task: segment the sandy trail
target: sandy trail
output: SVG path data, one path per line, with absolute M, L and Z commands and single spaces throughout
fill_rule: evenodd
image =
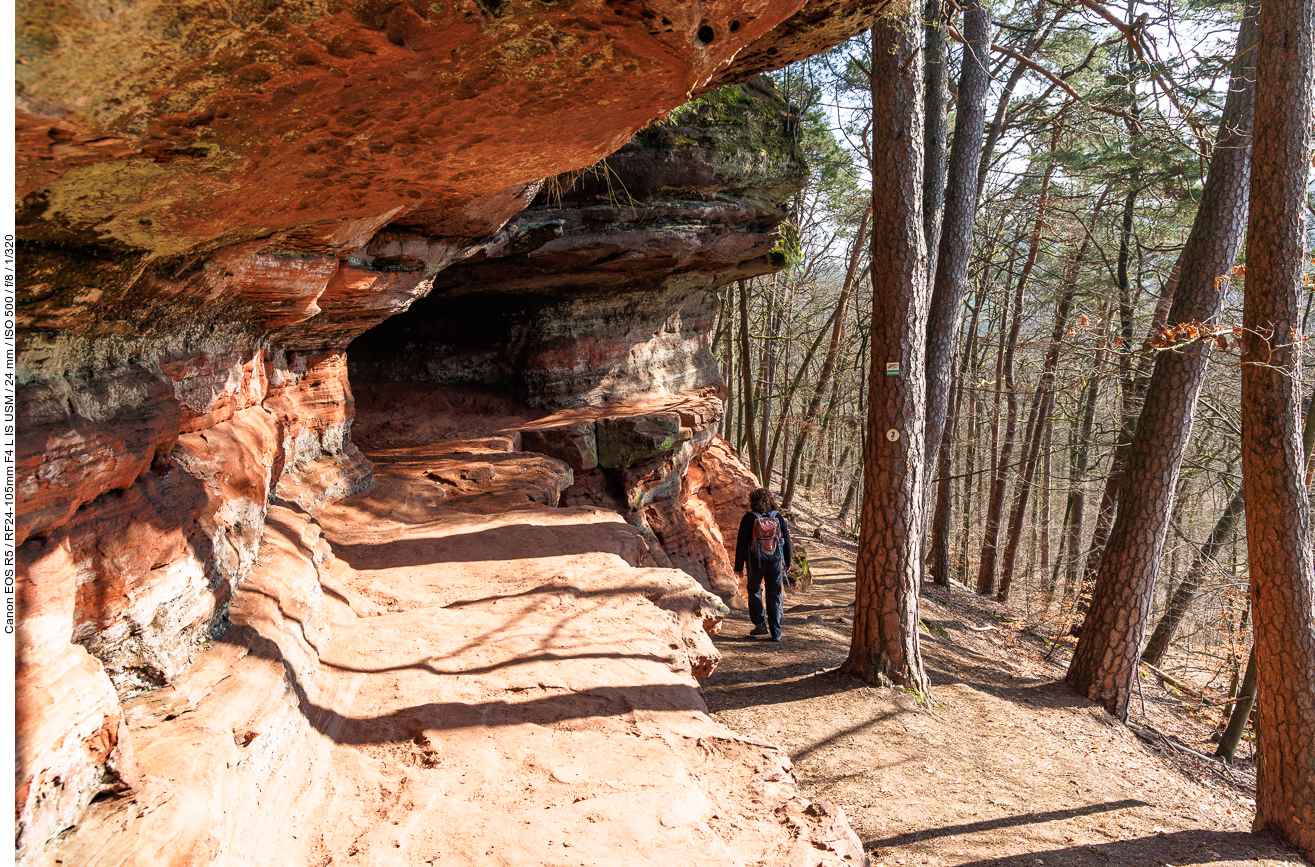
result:
M 1063 683 L 1063 668 L 1041 661 L 1036 643 L 992 617 L 994 608 L 963 588 L 930 590 L 922 599 L 922 619 L 936 624 L 921 639 L 936 706 L 927 711 L 901 690 L 871 687 L 834 671 L 847 655 L 853 586 L 853 553 L 843 545 L 810 542 L 815 588 L 788 598 L 784 642 L 775 646 L 746 637 L 751 625 L 737 612 L 716 642 L 724 657 L 721 667 L 701 683 L 714 716 L 735 730 L 783 745 L 794 760 L 804 795 L 842 806 L 876 864 L 1034 867 L 1038 865 L 1287 865 L 1307 862 L 1268 835 L 1250 835 L 1251 805 L 1201 764 L 1184 772 Z

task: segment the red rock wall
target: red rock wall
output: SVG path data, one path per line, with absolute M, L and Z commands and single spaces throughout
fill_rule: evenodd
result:
M 702 453 L 691 465 L 689 477 L 689 494 L 686 512 L 707 516 L 703 531 L 711 558 L 715 557 L 724 577 L 734 589 L 735 605 L 747 605 L 747 587 L 744 577 L 733 574 L 735 549 L 739 523 L 748 507 L 748 494 L 760 484 L 748 467 L 727 442 L 719 436 L 713 439 Z
M 52 857 L 46 843 L 76 824 L 64 863 L 264 863 L 260 846 L 296 810 L 324 755 L 299 702 L 314 685 L 310 661 L 322 626 L 342 611 L 320 591 L 328 566 L 311 526 L 281 511 L 285 502 L 309 509 L 370 484 L 370 466 L 350 441 L 353 406 L 342 346 L 430 291 L 434 277 L 457 263 L 534 254 L 553 242 L 529 219 L 501 231 L 546 188 L 543 179 L 591 165 L 715 76 L 732 76 L 733 58 L 804 7 L 803 0 L 625 3 L 370 3 L 291 6 L 49 3 L 21 0 L 17 13 L 18 353 L 18 520 L 20 603 L 16 809 L 20 858 L 35 865 Z M 584 287 L 592 328 L 571 328 L 572 308 L 519 344 L 521 381 L 556 404 L 715 384 L 707 342 L 718 283 L 765 269 L 778 215 L 763 196 L 716 197 L 657 231 L 635 225 L 564 252 L 650 293 L 618 307 L 615 281 Z M 708 420 L 679 421 L 691 434 L 670 453 L 614 470 L 636 526 L 724 586 L 705 490 L 685 487 Z M 787 39 L 760 45 L 767 57 L 833 28 L 810 5 Z M 631 270 L 637 243 L 663 273 L 638 285 Z M 235 643 L 212 642 L 229 615 L 251 628 Z M 446 370 L 469 366 L 470 352 L 434 362 Z M 89 803 L 131 786 L 132 800 Z M 293 845 L 286 863 L 309 863 L 310 853 Z M 592 210 L 594 223 L 624 222 Z
M 37 538 L 20 547 L 18 554 L 19 617 L 15 691 L 16 800 L 17 844 L 19 856 L 40 857 L 45 841 L 61 830 L 76 824 L 90 801 L 98 793 L 120 791 L 135 784 L 139 775 L 118 697 L 101 663 L 80 646 L 70 643 L 77 590 L 76 567 L 67 534 L 57 530 L 48 538 Z
M 721 383 L 711 343 L 722 287 L 732 280 L 773 271 L 781 264 L 772 254 L 787 205 L 807 173 L 793 141 L 795 119 L 787 102 L 767 80 L 757 80 L 708 104 L 684 110 L 667 124 L 653 125 L 590 171 L 562 176 L 477 251 L 433 275 L 433 290 L 403 313 L 363 334 L 348 347 L 352 366 L 362 377 L 501 388 L 539 406 L 589 406 L 649 393 L 681 394 Z M 399 241 L 385 246 L 397 256 L 406 250 Z
M 20 389 L 19 579 L 18 706 L 18 786 L 16 792 L 21 851 L 40 844 L 76 819 L 94 796 L 131 785 L 137 774 L 120 704 L 136 695 L 171 688 L 189 674 L 199 649 L 227 625 L 232 591 L 254 568 L 276 485 L 295 490 L 307 474 L 322 477 L 308 500 L 347 493 L 369 483 L 369 465 L 349 441 L 352 402 L 342 351 L 305 355 L 261 351 L 203 355 L 161 365 L 158 374 L 138 365 L 84 379 L 58 379 Z
M 760 484 L 745 462 L 724 439 L 719 436 L 713 439 L 692 468 L 698 472 L 701 483 L 694 492 L 706 505 L 709 511 L 715 516 L 720 537 L 729 561 L 733 564 L 739 524 L 749 506 L 749 494 Z
M 649 539 L 653 564 L 680 568 L 729 605 L 742 608 L 747 604 L 743 584 L 733 572 L 735 534 L 756 480 L 725 441 L 715 434 L 722 418 L 723 402 L 717 390 L 707 389 L 682 395 L 651 396 L 580 410 L 563 410 L 520 430 L 522 448 L 562 459 L 575 470 L 575 483 L 563 494 L 563 505 L 593 505 L 619 511 Z

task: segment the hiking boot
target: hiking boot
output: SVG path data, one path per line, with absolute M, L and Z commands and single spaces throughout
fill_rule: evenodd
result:
M 780 633 L 776 635 L 771 637 L 770 640 L 777 643 L 781 642 L 783 637 Z
M 752 636 L 759 636 L 768 635 L 769 631 L 767 625 L 758 625 L 753 628 L 749 634 Z

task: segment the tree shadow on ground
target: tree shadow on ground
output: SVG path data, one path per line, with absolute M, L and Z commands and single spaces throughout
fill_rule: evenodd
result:
M 1011 816 L 977 822 L 912 832 L 892 837 L 869 841 L 864 844 L 866 850 L 897 847 L 937 838 L 956 836 L 1044 822 L 1069 820 L 1081 816 L 1130 808 L 1152 806 L 1144 801 L 1128 799 L 1112 802 L 1105 802 L 1069 809 Z
M 1303 859 L 1269 834 L 1192 829 L 1137 838 L 1023 853 L 961 862 L 956 867 L 1035 867 L 1040 864 L 1068 867 L 1147 867 L 1163 865 L 1178 867 L 1263 859 L 1296 865 L 1307 864 Z M 885 841 L 875 841 L 864 846 L 870 851 L 898 844 Z
M 369 717 L 350 717 L 314 701 L 276 643 L 249 626 L 233 627 L 217 640 L 245 648 L 250 656 L 281 664 L 301 712 L 313 729 L 338 744 L 394 743 L 411 740 L 423 731 L 533 724 L 547 726 L 561 721 L 594 717 L 615 717 L 639 711 L 705 711 L 706 706 L 697 689 L 683 683 L 636 686 L 602 686 L 580 691 L 543 687 L 541 693 L 520 700 L 496 699 L 474 702 L 428 702 Z M 457 673 L 480 673 L 508 665 L 524 664 L 528 659 L 515 659 L 505 664 L 454 671 L 436 671 L 428 664 L 398 666 L 369 670 L 335 667 L 370 674 L 416 668 L 444 677 Z M 569 659 L 591 658 L 592 654 L 537 656 L 536 661 L 561 661 Z M 600 654 L 607 658 L 667 661 L 647 655 Z

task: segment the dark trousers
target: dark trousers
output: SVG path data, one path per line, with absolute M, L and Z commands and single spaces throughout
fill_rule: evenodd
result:
M 756 626 L 766 625 L 771 636 L 775 638 L 781 635 L 783 612 L 782 584 L 783 580 L 782 564 L 778 562 L 764 563 L 760 572 L 750 565 L 747 578 L 749 611 L 751 621 Z M 765 609 L 761 597 L 764 590 L 766 599 Z

